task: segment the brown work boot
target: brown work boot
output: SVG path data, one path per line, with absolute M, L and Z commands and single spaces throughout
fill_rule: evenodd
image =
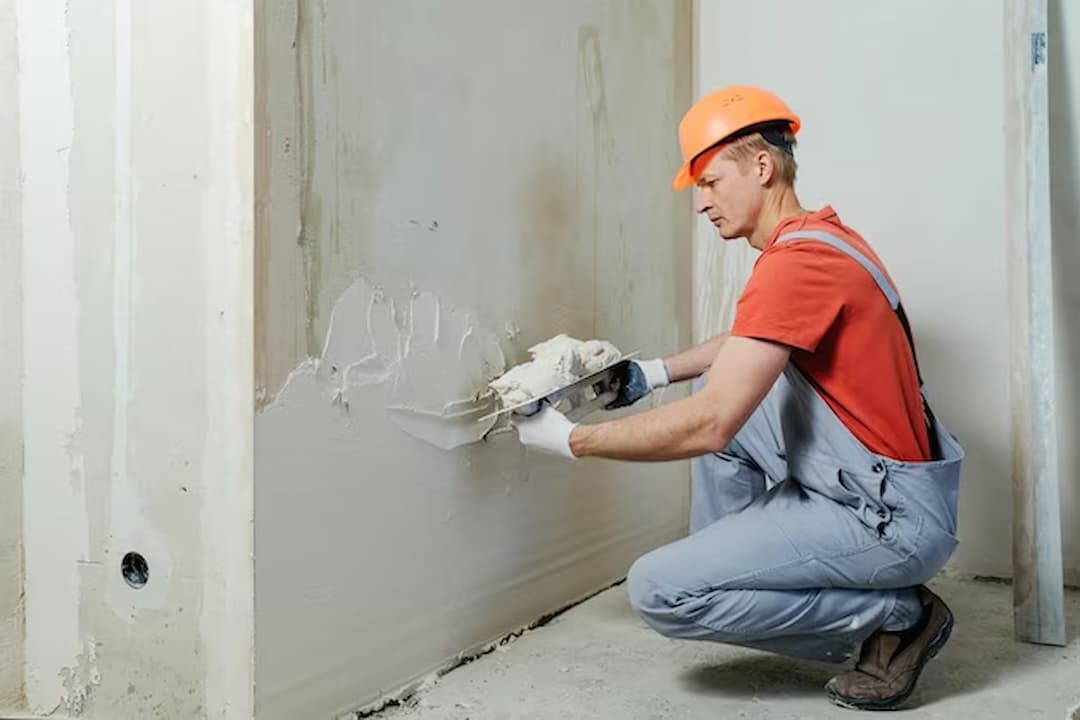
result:
M 898 632 L 878 631 L 865 641 L 855 669 L 841 674 L 829 681 L 826 687 L 830 701 L 845 708 L 865 710 L 895 710 L 909 697 L 926 662 L 937 654 L 947 641 L 954 625 L 954 618 L 946 604 L 926 587 L 920 586 L 917 590 L 924 609 L 923 617 L 913 628 Z

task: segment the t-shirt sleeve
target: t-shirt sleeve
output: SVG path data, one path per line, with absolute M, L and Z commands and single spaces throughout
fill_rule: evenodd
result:
M 813 353 L 837 320 L 843 308 L 845 294 L 843 284 L 842 260 L 827 249 L 800 243 L 768 251 L 759 258 L 738 302 L 732 331 L 733 335 L 773 341 Z

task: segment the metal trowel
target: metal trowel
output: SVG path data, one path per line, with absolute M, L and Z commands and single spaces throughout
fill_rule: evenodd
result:
M 628 365 L 637 353 L 632 353 L 613 363 L 572 383 L 559 387 L 544 394 L 519 404 L 502 408 L 496 412 L 487 414 L 477 421 L 482 421 L 508 413 L 512 413 L 525 416 L 534 415 L 546 403 L 559 410 L 572 421 L 577 422 L 596 410 L 603 409 L 616 398 L 628 374 Z

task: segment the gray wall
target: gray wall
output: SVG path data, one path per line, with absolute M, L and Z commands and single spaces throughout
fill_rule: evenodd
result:
M 689 472 L 685 463 L 632 466 L 598 461 L 573 463 L 524 452 L 511 431 L 451 451 L 410 436 L 446 403 L 478 391 L 499 366 L 525 360 L 527 347 L 556 333 L 603 338 L 651 357 L 689 342 L 689 197 L 672 195 L 669 181 L 677 160 L 676 124 L 689 99 L 689 3 L 608 1 L 538 3 L 497 1 L 360 3 L 330 0 L 269 3 L 257 25 L 259 74 L 257 308 L 256 467 L 257 697 L 259 718 L 322 717 L 377 700 L 460 656 L 621 577 L 637 555 L 685 532 Z

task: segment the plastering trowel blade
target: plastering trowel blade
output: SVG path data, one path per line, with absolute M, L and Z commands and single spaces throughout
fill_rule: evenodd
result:
M 570 419 L 574 421 L 580 420 L 595 410 L 604 408 L 616 398 L 624 380 L 627 376 L 627 368 L 632 358 L 639 353 L 634 352 L 597 371 L 542 395 L 516 405 L 505 407 L 481 417 L 477 421 L 483 421 L 507 413 L 529 416 L 539 411 L 545 402 L 556 408 L 561 404 L 568 406 L 563 412 Z

